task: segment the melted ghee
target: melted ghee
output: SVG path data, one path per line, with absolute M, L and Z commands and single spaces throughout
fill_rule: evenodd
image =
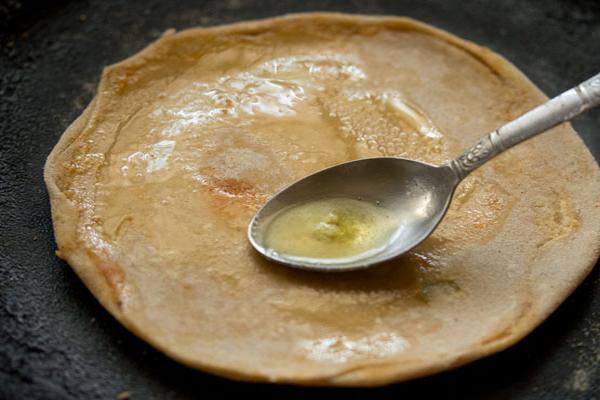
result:
M 378 248 L 384 245 L 396 226 L 394 216 L 392 212 L 378 204 L 362 200 L 346 198 L 330 198 L 308 202 L 287 208 L 277 213 L 269 223 L 266 233 L 265 242 L 268 250 L 291 256 L 311 258 L 338 258 L 355 256 Z

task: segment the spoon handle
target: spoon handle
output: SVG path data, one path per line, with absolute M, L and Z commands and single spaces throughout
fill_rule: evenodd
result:
M 585 111 L 600 104 L 600 73 L 575 87 L 553 98 L 504 125 L 491 133 L 472 147 L 466 150 L 462 155 L 448 163 L 457 176 L 461 180 L 474 170 L 505 150 L 537 135 L 563 122 L 568 121 Z

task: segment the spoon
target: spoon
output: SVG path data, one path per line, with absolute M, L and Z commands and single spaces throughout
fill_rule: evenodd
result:
M 367 268 L 405 253 L 426 239 L 440 223 L 447 211 L 457 185 L 471 172 L 502 152 L 563 122 L 568 121 L 583 112 L 600 104 L 600 73 L 575 87 L 551 99 L 492 132 L 457 158 L 439 166 L 397 157 L 379 157 L 360 159 L 336 165 L 310 175 L 288 186 L 276 194 L 255 214 L 248 227 L 248 238 L 255 249 L 269 259 L 287 266 L 304 269 L 326 271 L 345 271 Z M 271 220 L 277 217 L 277 213 L 292 206 L 313 200 L 341 197 L 359 199 L 376 199 L 394 212 L 402 223 L 386 241 L 384 245 L 353 257 L 327 258 L 294 257 L 269 249 L 265 243 L 266 231 Z

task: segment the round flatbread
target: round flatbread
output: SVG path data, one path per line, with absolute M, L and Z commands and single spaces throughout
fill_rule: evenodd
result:
M 131 331 L 171 357 L 191 367 L 236 379 L 316 385 L 367 386 L 399 381 L 455 367 L 512 345 L 539 324 L 588 275 L 598 256 L 600 177 L 595 161 L 574 131 L 566 124 L 506 152 L 467 178 L 459 187 L 447 217 L 432 236 L 410 254 L 373 269 L 344 274 L 328 274 L 294 270 L 270 263 L 256 254 L 246 239 L 246 226 L 255 211 L 274 191 L 315 170 L 363 156 L 396 155 L 438 164 L 453 157 L 487 133 L 547 99 L 520 71 L 494 52 L 409 18 L 303 14 L 224 26 L 168 32 L 137 55 L 105 69 L 96 96 L 82 115 L 68 128 L 48 158 L 45 170 L 59 255 L 69 263 L 102 304 Z

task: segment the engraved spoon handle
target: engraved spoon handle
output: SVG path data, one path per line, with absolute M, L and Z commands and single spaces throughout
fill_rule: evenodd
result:
M 466 150 L 462 155 L 448 163 L 457 176 L 461 180 L 474 170 L 505 150 L 537 135 L 563 122 L 568 121 L 585 111 L 600 104 L 600 73 L 575 87 L 553 98 L 504 125 L 491 133 L 472 147 Z

